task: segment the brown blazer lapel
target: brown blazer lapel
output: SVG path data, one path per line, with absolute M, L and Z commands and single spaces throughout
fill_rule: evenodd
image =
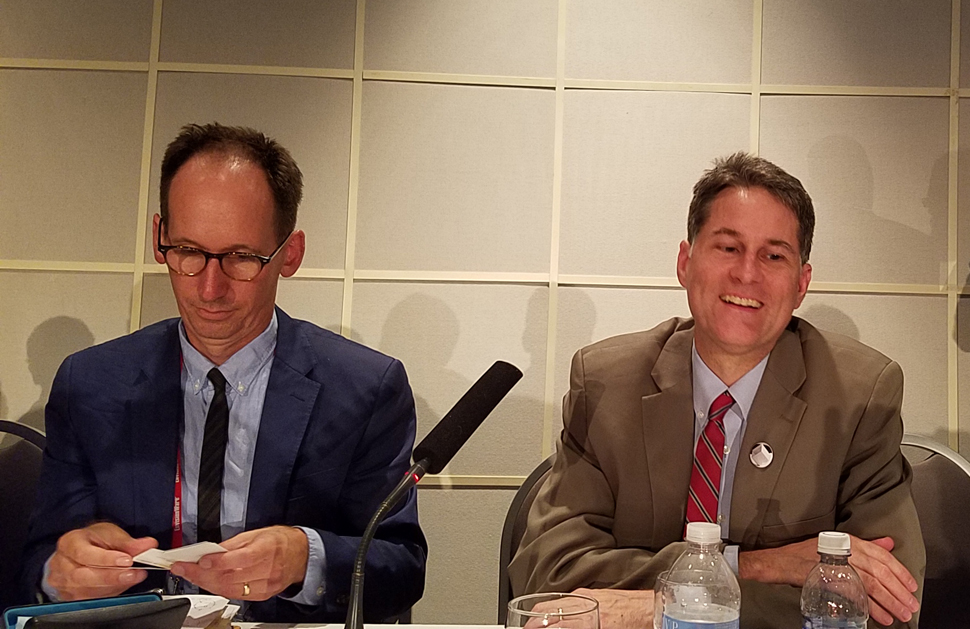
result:
M 693 330 L 682 330 L 673 334 L 665 345 L 655 364 L 651 375 L 661 392 L 642 397 L 643 434 L 652 496 L 654 545 L 682 539 L 693 456 L 693 431 L 694 421 L 692 391 L 691 353 Z
M 735 474 L 731 507 L 730 539 L 745 549 L 756 546 L 767 512 L 784 499 L 776 494 L 776 484 L 789 452 L 800 422 L 806 408 L 806 403 L 794 395 L 805 380 L 805 366 L 798 334 L 785 330 L 772 352 L 747 421 Z M 766 442 L 773 450 L 773 461 L 766 468 L 757 468 L 750 461 L 749 454 L 758 442 Z M 778 491 L 799 491 L 798 487 L 789 487 Z

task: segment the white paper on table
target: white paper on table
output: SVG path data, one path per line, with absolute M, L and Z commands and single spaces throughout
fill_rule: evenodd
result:
M 175 595 L 162 597 L 166 600 L 183 598 L 189 600 L 191 605 L 186 618 L 183 623 L 183 628 L 202 628 L 206 627 L 218 618 L 222 618 L 227 607 L 236 607 L 229 605 L 229 600 L 221 596 L 209 595 Z
M 174 562 L 197 563 L 202 557 L 209 554 L 226 552 L 225 548 L 213 542 L 202 542 L 169 550 L 149 549 L 135 556 L 133 561 L 168 570 Z

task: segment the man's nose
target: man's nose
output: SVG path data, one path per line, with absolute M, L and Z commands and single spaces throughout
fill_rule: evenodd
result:
M 229 285 L 230 279 L 223 271 L 218 259 L 210 258 L 203 269 L 199 274 L 200 282 L 200 297 L 206 301 L 210 301 L 218 299 L 225 295 Z
M 740 281 L 746 283 L 758 282 L 761 279 L 763 270 L 762 271 L 761 262 L 757 254 L 751 253 L 745 253 L 733 268 L 734 276 Z

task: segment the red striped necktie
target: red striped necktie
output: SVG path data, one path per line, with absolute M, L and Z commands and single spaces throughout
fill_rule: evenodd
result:
M 710 408 L 707 424 L 698 440 L 694 457 L 687 506 L 687 522 L 717 522 L 719 494 L 725 439 L 724 416 L 735 401 L 726 390 L 714 400 Z

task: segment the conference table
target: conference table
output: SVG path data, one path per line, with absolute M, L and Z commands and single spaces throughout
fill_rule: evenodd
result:
M 504 629 L 502 625 L 490 625 L 424 624 L 395 625 L 383 624 L 364 624 L 365 629 L 389 629 L 394 628 L 405 629 Z M 232 623 L 232 627 L 243 629 L 343 629 L 344 624 L 296 624 L 270 623 Z

